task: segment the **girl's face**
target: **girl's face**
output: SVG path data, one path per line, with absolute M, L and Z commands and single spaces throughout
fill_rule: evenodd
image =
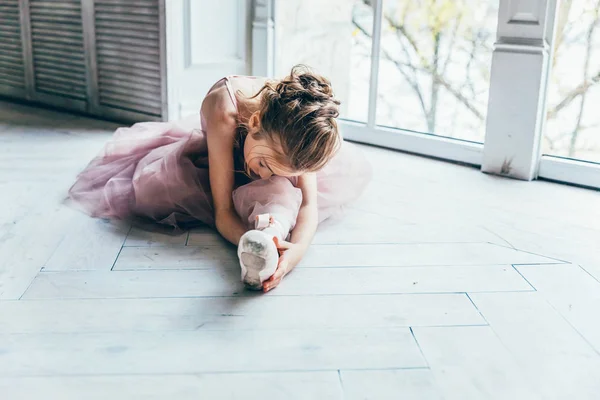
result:
M 256 178 L 267 179 L 274 175 L 286 177 L 292 177 L 301 175 L 302 173 L 297 171 L 293 171 L 290 167 L 279 162 L 278 159 L 283 152 L 280 143 L 272 143 L 272 141 L 264 137 L 258 139 L 254 137 L 255 133 L 259 132 L 258 116 L 254 113 L 248 124 L 249 130 L 244 145 L 244 158 L 248 167 L 248 171 Z

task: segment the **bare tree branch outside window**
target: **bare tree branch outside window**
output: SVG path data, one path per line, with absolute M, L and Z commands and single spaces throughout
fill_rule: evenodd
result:
M 484 136 L 492 50 L 495 36 L 499 0 L 478 1 L 472 0 L 384 0 L 378 101 L 382 106 L 378 114 L 378 124 L 482 142 Z M 600 104 L 600 0 L 561 1 L 556 24 L 557 30 L 553 55 L 544 149 L 552 154 L 600 161 L 600 113 L 591 110 Z M 353 18 L 356 33 L 353 45 L 365 47 L 361 53 L 366 58 L 370 57 L 371 26 L 367 25 L 364 18 Z M 372 0 L 362 0 L 356 2 L 355 15 L 372 8 Z

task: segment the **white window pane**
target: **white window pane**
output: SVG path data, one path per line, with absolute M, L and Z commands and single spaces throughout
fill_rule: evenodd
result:
M 574 0 L 572 1 L 562 1 L 558 12 L 555 45 L 548 95 L 548 105 L 547 120 L 542 151 L 546 154 L 590 161 L 600 162 L 600 113 L 598 112 L 600 99 L 600 0 Z
M 495 39 L 498 11 L 498 0 L 461 0 L 457 1 L 441 0 L 384 0 L 384 18 L 382 27 L 377 124 L 409 130 L 480 142 L 484 140 L 492 52 Z

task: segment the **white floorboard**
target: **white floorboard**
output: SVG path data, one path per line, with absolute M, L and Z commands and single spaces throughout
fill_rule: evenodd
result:
M 206 398 L 213 400 L 230 400 L 245 399 L 250 400 L 273 399 L 306 400 L 344 400 L 337 371 L 325 372 L 290 372 L 194 374 L 186 375 L 131 375 L 109 376 L 79 376 L 0 378 L 0 393 L 12 400 L 25 400 L 51 398 L 56 394 L 62 400 L 97 400 L 116 399 L 139 400 L 195 400 Z
M 318 370 L 403 368 L 426 367 L 425 362 L 408 328 L 398 329 L 369 329 L 264 330 L 226 331 L 134 332 L 130 333 L 24 334 L 0 335 L 2 362 L 0 372 L 1 376 L 104 374 L 177 374 L 211 372 L 305 371 Z
M 0 302 L 0 333 L 42 333 L 46 332 L 63 333 L 90 332 L 218 330 L 277 329 L 366 328 L 392 328 L 417 326 L 486 325 L 485 321 L 472 304 L 466 294 L 425 294 L 421 295 L 315 296 L 276 296 L 189 298 L 102 299 L 82 300 L 28 300 Z
M 442 267 L 395 267 L 341 268 L 298 268 L 285 277 L 278 290 L 269 292 L 266 296 L 352 295 L 422 293 L 488 292 L 505 291 L 529 291 L 533 289 L 512 266 L 492 266 Z M 231 296 L 235 295 L 252 296 L 257 293 L 246 291 L 240 281 L 240 271 L 231 268 L 222 269 L 126 271 L 100 272 L 89 271 L 69 272 L 43 272 L 38 274 L 22 298 L 26 299 L 97 298 L 143 298 L 152 297 Z
M 429 244 L 385 244 L 313 245 L 299 265 L 300 268 L 346 267 L 398 267 L 421 266 L 476 266 L 518 264 L 545 264 L 562 263 L 563 261 L 516 250 L 511 248 L 488 243 L 433 243 Z M 147 247 L 132 247 L 124 248 L 115 266 L 115 270 L 150 269 L 203 269 L 212 267 L 221 268 L 238 268 L 237 256 L 235 247 L 224 244 L 215 244 L 211 246 L 181 248 L 177 246 Z

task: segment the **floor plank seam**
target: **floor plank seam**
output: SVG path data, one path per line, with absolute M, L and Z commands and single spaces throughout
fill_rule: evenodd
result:
M 272 373 L 276 374 L 287 373 L 293 374 L 295 373 L 328 372 L 335 373 L 340 370 L 347 371 L 393 371 L 420 370 L 429 371 L 430 367 L 416 366 L 414 367 L 392 367 L 354 368 L 350 367 L 338 368 L 334 367 L 321 369 L 320 368 L 294 369 L 278 369 L 272 370 L 268 369 L 242 370 L 224 370 L 204 371 L 172 372 L 134 373 L 129 372 L 124 374 L 119 372 L 111 373 L 68 373 L 46 374 L 4 374 L 0 379 L 29 378 L 48 378 L 71 377 L 121 377 L 126 376 L 131 377 L 142 376 L 159 376 L 163 377 L 170 376 L 195 376 L 199 374 L 216 375 L 247 374 L 267 374 Z
M 600 279 L 599 279 L 591 273 L 583 266 L 580 264 L 578 264 L 579 269 L 580 268 L 588 275 L 597 282 L 600 283 Z
M 518 360 L 518 354 L 515 354 L 502 338 L 502 337 L 496 330 L 493 324 L 489 324 L 489 328 L 493 334 L 499 342 L 504 349 L 513 359 Z M 475 301 L 473 301 L 473 302 L 477 308 L 478 307 Z
M 563 260 L 558 258 L 545 255 L 525 250 L 518 248 L 514 248 L 496 243 L 488 242 L 490 244 L 495 246 L 507 248 L 512 249 L 519 252 L 533 255 L 557 261 L 562 264 L 571 264 L 573 263 L 567 260 Z
M 59 247 L 65 239 L 67 235 L 66 231 L 63 235 L 63 236 L 59 242 L 40 267 L 38 271 L 34 277 L 30 280 L 26 288 L 25 289 L 21 294 L 17 300 L 21 300 L 23 297 L 27 292 L 39 274 L 45 271 L 45 267 L 48 262 L 53 256 L 55 254 Z
M 480 226 L 480 227 L 493 235 L 497 237 L 504 242 L 510 246 L 510 248 L 517 250 L 517 248 L 508 241 L 498 234 L 490 229 L 484 226 Z M 494 244 L 496 244 L 492 242 L 490 242 L 488 243 Z
M 45 267 L 41 267 L 37 274 L 32 278 L 25 289 L 21 294 L 17 300 L 20 301 L 21 301 L 23 297 L 27 292 L 35 280 L 36 278 L 43 269 Z
M 352 332 L 368 330 L 386 331 L 387 330 L 404 330 L 412 327 L 417 328 L 456 328 L 479 327 L 488 327 L 489 323 L 475 324 L 443 324 L 421 325 L 416 324 L 408 325 L 384 325 L 380 326 L 376 325 L 364 326 L 341 326 L 333 328 L 320 328 L 316 327 L 300 328 L 289 327 L 273 328 L 239 328 L 231 329 L 230 327 L 216 328 L 203 328 L 207 322 L 198 327 L 192 327 L 188 329 L 137 329 L 127 330 L 123 329 L 119 330 L 94 330 L 72 331 L 67 330 L 61 331 L 22 331 L 0 332 L 0 337 L 47 335 L 54 335 L 58 336 L 65 335 L 112 335 L 120 333 L 155 334 L 163 334 L 167 333 L 171 334 L 197 332 L 228 332 L 233 331 L 242 333 L 247 332 L 319 332 L 334 330 L 343 330 L 346 332 Z
M 417 346 L 422 357 L 425 362 L 427 370 L 428 369 L 430 369 L 430 364 L 422 349 L 422 348 L 418 340 L 417 339 L 413 329 L 413 326 L 410 326 L 409 329 L 412 337 L 414 341 Z
M 537 292 L 537 288 L 525 277 L 517 267 L 520 266 L 524 266 L 527 264 L 518 265 L 520 264 L 516 264 L 512 265 L 512 267 L 521 277 L 533 290 Z
M 215 295 L 177 296 L 160 296 L 152 297 L 148 296 L 132 297 L 125 299 L 138 300 L 145 300 L 176 299 L 197 298 L 208 299 L 212 298 L 217 299 L 221 299 L 225 298 L 236 299 L 240 297 L 245 297 L 256 298 L 264 296 L 272 297 L 276 298 L 281 297 L 314 297 L 355 296 L 355 294 L 334 293 L 310 294 L 279 294 L 273 293 L 269 294 L 259 293 L 255 293 L 249 290 L 247 295 L 241 296 L 233 294 Z M 413 292 L 391 293 L 366 293 L 356 294 L 358 296 L 379 296 L 383 297 L 392 296 L 429 296 L 433 297 L 450 295 L 455 296 L 459 295 L 463 297 L 467 292 L 462 291 L 454 292 Z M 110 301 L 123 299 L 116 297 L 111 297 L 101 298 L 95 297 L 86 299 L 73 297 L 59 298 L 52 301 L 66 301 L 64 302 L 83 300 L 103 300 Z M 509 290 L 505 291 L 477 292 L 480 293 L 511 293 L 534 292 L 534 290 Z M 21 300 L 24 302 L 34 302 L 47 301 L 47 298 L 26 298 Z M 75 273 L 80 271 L 71 271 Z M 15 299 L 7 301 L 16 301 Z M 470 294 L 475 292 L 469 291 Z
M 342 375 L 341 374 L 341 370 L 339 369 L 337 370 L 338 380 L 339 384 L 341 393 L 341 399 L 344 400 L 345 400 L 346 396 L 345 397 L 345 392 Z
M 110 271 L 112 272 L 114 267 L 115 267 L 118 260 L 124 247 L 125 247 L 125 243 L 127 242 L 127 238 L 128 238 L 133 228 L 133 225 L 130 225 L 129 229 L 118 252 L 111 266 Z
M 476 244 L 487 244 L 512 249 L 518 251 L 535 255 L 546 258 L 550 258 L 555 260 L 554 258 L 524 251 L 510 247 L 500 245 L 496 243 L 485 241 L 436 241 L 406 242 L 366 242 L 352 242 L 330 243 L 313 243 L 310 247 L 341 246 L 387 246 L 404 246 L 425 245 L 429 245 L 433 246 L 437 245 Z M 210 243 L 199 245 L 188 245 L 189 237 L 185 244 L 179 244 L 151 245 L 126 245 L 123 247 L 132 248 L 180 248 L 184 247 L 195 248 L 200 248 L 211 247 L 209 248 L 221 247 L 228 248 L 234 246 L 228 242 L 218 243 Z M 556 260 L 559 261 L 565 263 L 561 260 Z
M 143 246 L 139 245 L 124 245 L 123 248 L 132 249 L 140 248 L 147 249 L 162 249 L 166 248 L 179 249 L 183 249 L 187 247 L 197 247 L 195 246 L 188 246 L 184 244 L 169 244 L 165 245 L 147 245 Z M 208 245 L 206 246 L 200 246 L 203 247 L 219 247 L 215 245 Z
M 465 293 L 466 296 L 469 300 L 473 306 L 486 323 L 487 326 L 491 325 L 489 323 L 489 322 L 478 307 L 473 300 L 469 294 L 470 293 Z
M 574 263 L 568 262 L 559 262 L 551 263 L 553 262 L 545 263 L 533 263 L 530 262 L 526 263 L 516 263 L 510 264 L 516 267 L 521 266 L 547 266 L 566 265 L 571 265 Z
M 251 293 L 240 295 L 233 294 L 221 295 L 169 296 L 155 296 L 123 297 L 119 296 L 103 297 L 43 297 L 22 299 L 32 301 L 59 300 L 109 300 L 156 299 L 183 299 L 206 298 L 251 298 L 261 296 L 284 297 L 317 297 L 340 296 L 369 296 L 392 295 L 410 295 L 463 294 L 466 292 L 452 292 L 393 292 L 371 293 L 354 293 L 300 294 L 264 294 L 260 293 L 256 294 Z M 500 294 L 509 293 L 533 293 L 537 290 L 522 289 L 524 290 L 486 291 L 482 291 L 472 290 L 468 293 L 479 294 L 492 294 L 496 293 Z M 79 271 L 71 271 L 76 273 Z
M 65 232 L 62 237 L 61 239 L 53 250 L 49 255 L 40 268 L 40 272 L 44 271 L 49 260 L 51 260 L 54 255 L 60 247 L 65 240 L 68 234 L 68 232 Z
M 419 268 L 433 268 L 446 267 L 450 268 L 459 267 L 479 267 L 483 268 L 488 267 L 511 266 L 529 266 L 527 265 L 535 266 L 568 265 L 571 263 L 545 263 L 531 264 L 533 263 L 519 264 L 502 263 L 500 264 L 456 264 L 450 265 L 446 264 L 408 265 L 386 266 L 379 265 L 359 266 L 306 266 L 298 265 L 296 268 L 304 270 L 333 269 L 363 269 L 380 268 L 384 269 Z M 161 267 L 129 268 L 125 268 L 113 269 L 116 264 L 111 269 L 112 272 L 137 272 L 162 271 L 196 271 L 219 270 L 225 269 L 232 270 L 239 268 L 239 265 L 233 265 L 229 268 L 225 266 L 187 267 L 183 268 Z M 89 272 L 98 271 L 95 269 L 78 269 L 66 271 L 85 271 Z M 49 272 L 67 272 L 65 271 L 44 271 L 44 273 Z

